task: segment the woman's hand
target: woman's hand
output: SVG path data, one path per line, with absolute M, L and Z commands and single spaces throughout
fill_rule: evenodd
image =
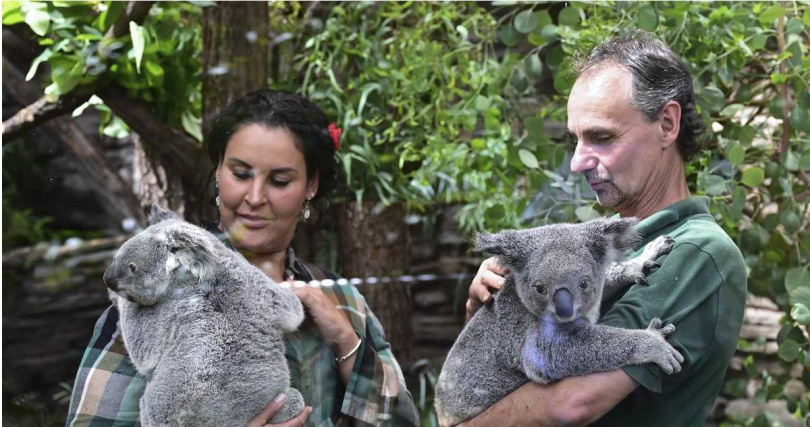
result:
M 304 426 L 307 419 L 312 410 L 311 406 L 306 406 L 302 412 L 297 416 L 279 424 L 268 424 L 268 421 L 274 417 L 283 407 L 285 400 L 284 394 L 280 394 L 255 417 L 245 426 L 250 427 L 277 426 L 284 427 L 300 427 Z
M 469 288 L 469 293 L 468 300 L 466 304 L 466 319 L 468 322 L 471 318 L 483 304 L 489 302 L 492 298 L 491 294 L 492 290 L 500 290 L 505 282 L 504 276 L 508 273 L 508 270 L 500 266 L 496 257 L 492 257 L 483 261 L 478 271 Z
M 340 357 L 349 353 L 356 348 L 360 339 L 347 318 L 337 310 L 333 301 L 326 296 L 321 288 L 308 285 L 293 284 L 291 288 L 295 294 L 299 298 L 318 329 L 324 341 L 331 345 L 336 355 Z M 347 384 L 357 352 L 339 365 L 339 373 L 345 384 Z

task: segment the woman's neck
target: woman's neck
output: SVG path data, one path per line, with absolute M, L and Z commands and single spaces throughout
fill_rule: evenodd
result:
M 255 253 L 248 251 L 244 251 L 240 250 L 240 253 L 253 265 L 260 269 L 269 277 L 277 283 L 289 279 L 284 276 L 286 261 L 286 251 L 283 251 L 275 253 Z

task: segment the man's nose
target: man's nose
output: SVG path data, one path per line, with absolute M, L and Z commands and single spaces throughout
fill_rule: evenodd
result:
M 103 278 L 104 283 L 106 284 L 108 288 L 114 291 L 118 291 L 118 285 L 117 281 L 114 277 L 113 271 L 113 267 L 111 264 L 105 271 Z
M 573 156 L 570 163 L 570 170 L 574 173 L 581 173 L 585 171 L 595 169 L 598 163 L 598 159 L 596 157 L 586 145 L 580 142 L 577 145 Z

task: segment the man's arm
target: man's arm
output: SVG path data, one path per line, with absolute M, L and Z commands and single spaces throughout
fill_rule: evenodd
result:
M 639 384 L 622 370 L 613 371 L 563 379 L 546 385 L 542 385 L 532 382 L 525 384 L 482 413 L 460 425 L 469 427 L 500 425 L 519 426 L 558 425 L 586 425 L 596 421 L 613 408 L 634 390 Z

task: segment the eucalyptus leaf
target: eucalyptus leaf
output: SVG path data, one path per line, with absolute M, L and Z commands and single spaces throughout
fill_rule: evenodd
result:
M 773 21 L 785 15 L 785 9 L 781 6 L 775 5 L 767 8 L 763 10 L 759 17 L 759 21 L 764 24 L 768 24 L 773 23 Z
M 39 36 L 44 36 L 48 32 L 50 25 L 50 17 L 48 3 L 44 2 L 32 2 L 24 2 L 21 7 L 22 12 L 25 14 L 25 21 L 29 26 L 33 32 Z
M 130 20 L 129 25 L 130 32 L 136 64 L 136 69 L 139 74 L 140 72 L 140 67 L 146 43 L 147 43 L 147 37 L 146 30 L 135 22 Z
M 526 10 L 519 13 L 515 18 L 514 25 L 516 30 L 521 33 L 526 34 L 530 33 L 537 27 L 538 23 L 538 19 L 537 15 L 530 10 Z
M 539 163 L 536 157 L 533 153 L 529 151 L 524 149 L 520 149 L 518 153 L 521 161 L 526 167 L 533 169 L 539 169 Z
M 742 179 L 742 183 L 750 187 L 757 187 L 763 183 L 764 177 L 764 172 L 761 168 L 757 167 L 752 167 L 743 171 Z
M 568 26 L 575 26 L 579 24 L 581 20 L 580 9 L 576 7 L 570 6 L 561 10 L 558 17 L 560 24 Z
M 736 166 L 740 166 L 744 162 L 745 156 L 745 150 L 742 146 L 738 144 L 734 144 L 729 151 L 728 155 L 728 159 L 732 164 Z
M 658 26 L 658 15 L 656 10 L 652 6 L 648 5 L 643 5 L 638 9 L 637 16 L 637 22 L 638 28 L 644 30 L 652 32 L 656 30 Z

